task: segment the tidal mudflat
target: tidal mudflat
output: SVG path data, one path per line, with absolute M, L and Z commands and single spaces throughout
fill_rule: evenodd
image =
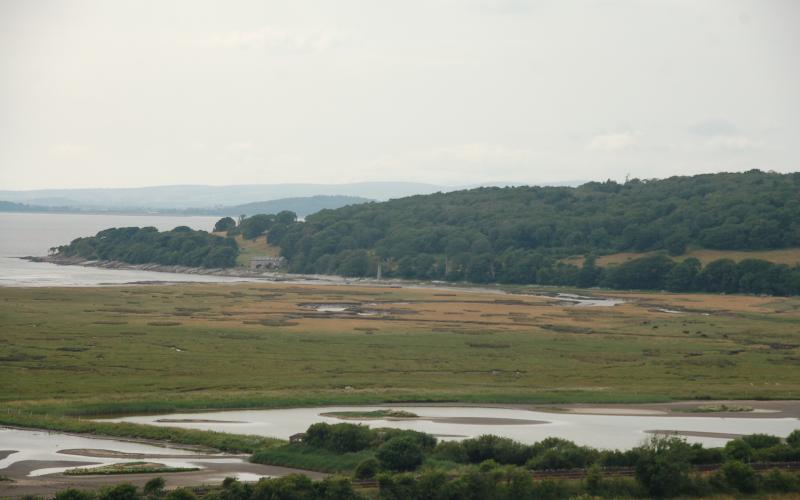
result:
M 0 476 L 7 477 L 10 481 L 0 481 L 0 497 L 18 497 L 28 495 L 47 496 L 67 488 L 94 488 L 122 482 L 131 482 L 140 486 L 153 477 L 161 476 L 166 479 L 168 487 L 191 486 L 220 483 L 225 477 L 236 477 L 244 481 L 254 481 L 264 477 L 275 477 L 295 473 L 301 473 L 316 479 L 324 477 L 323 473 L 249 463 L 246 455 L 225 454 L 198 448 L 178 448 L 153 444 L 44 431 L 0 427 Z M 168 467 L 196 469 L 188 472 L 91 475 L 70 476 L 63 473 L 70 470 L 143 461 Z
M 216 454 L 128 441 L 115 440 L 36 430 L 26 430 L 11 428 L 0 428 L 0 457 L 0 474 L 11 476 L 29 475 L 34 476 L 62 472 L 72 468 L 116 464 L 145 459 L 152 459 L 169 466 L 178 467 L 193 467 L 192 460 L 225 460 L 229 462 L 241 462 L 241 457 Z
M 285 439 L 317 422 L 338 423 L 346 420 L 325 414 L 336 412 L 370 411 L 397 408 L 416 414 L 416 418 L 394 419 L 364 419 L 360 422 L 373 428 L 388 427 L 426 432 L 445 440 L 470 438 L 485 434 L 492 434 L 531 444 L 549 437 L 559 437 L 573 441 L 578 444 L 607 449 L 629 449 L 642 443 L 652 431 L 668 431 L 684 435 L 689 442 L 697 442 L 709 446 L 723 446 L 731 436 L 759 433 L 767 433 L 784 437 L 800 426 L 796 418 L 740 418 L 705 416 L 679 418 L 668 416 L 644 415 L 597 415 L 560 412 L 556 413 L 507 408 L 419 406 L 390 407 L 386 406 L 348 407 L 330 407 L 212 412 L 151 416 L 135 416 L 113 419 L 111 421 L 173 426 L 242 434 L 252 434 Z M 348 417 L 350 423 L 359 421 Z

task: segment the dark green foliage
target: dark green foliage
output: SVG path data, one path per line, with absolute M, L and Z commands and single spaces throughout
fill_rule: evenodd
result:
M 476 438 L 464 440 L 461 444 L 467 459 L 471 463 L 479 463 L 490 459 L 502 464 L 506 464 L 523 465 L 530 459 L 533 454 L 532 448 L 510 439 L 491 435 L 483 435 Z
M 190 490 L 185 488 L 178 488 L 168 493 L 165 498 L 168 500 L 193 500 L 198 497 Z
M 790 446 L 794 448 L 800 448 L 800 429 L 798 429 L 789 434 L 789 435 L 786 439 L 786 443 Z
M 162 494 L 166 484 L 165 480 L 161 477 L 156 477 L 151 479 L 147 482 L 143 488 L 143 493 L 146 495 L 158 495 Z
M 55 496 L 55 500 L 91 500 L 95 498 L 95 494 L 93 492 L 72 488 L 58 492 Z
M 726 443 L 724 450 L 724 455 L 730 459 L 746 462 L 751 461 L 753 454 L 753 448 L 745 441 L 741 439 L 735 439 Z
M 600 255 L 614 252 L 662 250 L 676 256 L 684 253 L 689 245 L 732 250 L 786 248 L 800 245 L 800 174 L 783 175 L 753 171 L 741 174 L 718 174 L 650 181 L 588 183 L 578 188 L 546 187 L 485 188 L 412 197 L 320 211 L 302 223 L 289 221 L 270 239 L 289 260 L 292 272 L 335 273 L 351 276 L 371 276 L 381 261 L 383 276 L 415 279 L 583 286 L 601 285 L 620 288 L 783 294 L 800 293 L 800 269 L 761 261 L 713 263 L 701 271 L 693 261 L 678 267 L 665 255 L 648 256 L 602 272 L 590 257 L 582 268 L 560 262 L 561 258 L 582 254 Z
M 417 431 L 392 428 L 381 428 L 372 430 L 374 436 L 373 441 L 373 445 L 379 445 L 391 439 L 398 437 L 408 437 L 414 441 L 426 452 L 432 451 L 437 445 L 437 439 L 433 436 L 429 434 Z
M 218 220 L 213 229 L 214 232 L 225 232 L 236 227 L 236 222 L 233 218 L 229 217 L 225 217 Z
M 800 491 L 800 475 L 784 471 L 773 469 L 762 477 L 761 484 L 761 489 L 766 492 L 784 493 Z
M 698 290 L 697 278 L 702 267 L 701 262 L 695 258 L 687 258 L 678 264 L 672 267 L 664 279 L 664 288 L 670 291 L 679 292 Z
M 280 478 L 260 480 L 257 484 L 249 497 L 250 500 L 357 500 L 363 498 L 354 491 L 349 480 L 339 477 L 330 477 L 320 481 L 313 481 L 306 476 L 298 474 L 291 474 Z
M 648 498 L 671 497 L 692 498 L 725 495 L 791 494 L 800 492 L 800 474 L 774 470 L 760 476 L 748 465 L 738 461 L 728 461 L 713 474 L 692 473 L 688 463 L 716 459 L 714 454 L 703 455 L 701 445 L 689 445 L 679 438 L 655 436 L 645 445 L 628 452 L 610 452 L 591 450 L 597 459 L 589 467 L 583 480 L 536 479 L 536 473 L 517 466 L 500 464 L 491 457 L 478 464 L 441 468 L 429 461 L 421 469 L 422 458 L 413 466 L 414 472 L 382 472 L 375 475 L 377 460 L 371 458 L 360 463 L 358 478 L 377 477 L 379 489 L 375 498 L 387 500 L 513 500 L 615 498 Z M 242 483 L 233 478 L 226 478 L 219 488 L 204 486 L 198 489 L 179 489 L 167 494 L 168 499 L 190 500 L 197 497 L 210 500 L 364 500 L 347 477 L 333 476 L 317 482 L 303 475 L 293 474 L 281 478 L 263 479 L 256 483 Z M 554 450 L 573 450 L 582 448 L 562 439 L 551 438 L 528 447 L 533 459 Z M 403 441 L 402 457 L 410 448 L 424 456 L 420 439 L 409 433 L 400 433 L 383 442 L 380 449 L 387 449 Z M 611 461 L 633 461 L 636 468 L 636 477 L 608 477 L 599 464 Z M 103 490 L 97 498 L 135 500 L 142 498 L 132 485 L 124 484 Z M 472 443 L 485 455 L 507 448 L 509 444 L 482 437 Z M 54 497 L 61 500 L 89 500 L 95 498 L 94 494 L 71 489 L 59 493 Z M 792 447 L 786 444 L 770 445 L 775 440 L 762 434 L 750 439 L 759 451 L 771 450 L 779 446 Z M 428 448 L 432 456 L 447 454 L 459 456 L 456 447 L 440 445 Z
M 729 486 L 741 493 L 753 493 L 757 490 L 758 484 L 757 485 L 758 478 L 753 468 L 739 461 L 733 460 L 725 463 L 720 470 L 721 475 Z
M 99 500 L 139 500 L 141 497 L 136 487 L 132 484 L 124 483 L 102 490 L 98 496 Z
M 350 452 L 356 452 L 368 448 L 373 440 L 373 433 L 367 426 L 344 423 L 337 424 L 317 423 L 310 426 L 306 433 L 305 443 L 309 445 L 318 447 L 341 453 Z
M 649 494 L 655 497 L 663 497 L 674 496 L 680 493 L 688 484 L 690 467 L 689 459 L 691 453 L 689 445 L 683 440 L 673 437 L 653 436 L 648 443 L 641 448 L 641 454 L 636 466 L 636 477 Z
M 674 261 L 663 255 L 657 255 L 631 260 L 618 266 L 610 267 L 605 274 L 602 284 L 611 288 L 622 289 L 653 289 L 660 290 L 665 288 L 667 278 L 675 265 Z
M 773 447 L 780 444 L 781 440 L 776 436 L 764 434 L 751 434 L 739 438 L 756 450 L 760 449 Z
M 243 237 L 243 238 L 251 240 L 266 233 L 275 222 L 277 217 L 274 215 L 259 214 L 242 219 L 238 228 Z
M 725 458 L 723 450 L 719 448 L 704 448 L 700 443 L 691 444 L 690 455 L 690 461 L 692 465 L 697 465 L 718 464 L 724 462 L 724 458 Z
M 582 447 L 566 440 L 555 438 L 548 438 L 533 447 L 534 451 L 534 457 L 528 461 L 527 466 L 533 469 L 540 470 L 584 468 L 596 462 L 600 455 L 596 450 L 586 447 Z
M 374 477 L 378 472 L 380 468 L 380 464 L 376 458 L 370 458 L 363 461 L 356 467 L 354 475 L 358 479 L 370 479 Z
M 409 436 L 399 436 L 391 439 L 382 444 L 376 452 L 376 456 L 382 468 L 389 470 L 400 471 L 408 471 L 415 470 L 418 466 L 422 464 L 424 457 L 422 448 L 417 440 Z
M 432 456 L 437 459 L 457 463 L 467 463 L 469 460 L 465 449 L 461 442 L 454 441 L 442 441 L 437 445 L 433 451 Z
M 160 232 L 152 227 L 139 228 L 135 227 L 107 229 L 99 232 L 94 237 L 78 238 L 72 241 L 69 245 L 58 247 L 59 254 L 66 256 L 76 256 L 93 260 L 110 260 L 134 264 L 153 263 L 165 265 L 177 265 L 212 268 L 234 266 L 239 252 L 238 246 L 233 239 L 215 236 L 203 231 L 195 231 L 183 225 L 170 231 Z
M 232 477 L 226 477 L 223 481 L 220 496 L 221 500 L 248 500 L 253 493 L 253 485 L 248 483 L 243 483 Z

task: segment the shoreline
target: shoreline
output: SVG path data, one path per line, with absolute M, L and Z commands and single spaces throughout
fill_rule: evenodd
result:
M 211 276 L 226 277 L 257 278 L 271 281 L 312 280 L 336 281 L 330 277 L 312 275 L 295 275 L 287 273 L 257 271 L 241 267 L 227 268 L 206 268 L 175 265 L 166 265 L 149 263 L 141 264 L 132 264 L 119 261 L 90 260 L 77 257 L 67 257 L 56 255 L 48 256 L 26 256 L 18 258 L 31 262 L 56 264 L 54 265 L 90 267 L 103 269 L 160 272 L 176 274 L 205 275 Z

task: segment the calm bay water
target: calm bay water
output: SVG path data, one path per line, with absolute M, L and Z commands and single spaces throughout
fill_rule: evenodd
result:
M 169 230 L 179 226 L 187 226 L 194 229 L 210 231 L 219 217 L 197 216 L 186 217 L 174 216 L 83 214 L 0 213 L 0 275 L 0 286 L 89 286 L 103 284 L 120 284 L 138 281 L 236 282 L 242 279 L 220 277 L 141 271 L 100 269 L 77 266 L 62 266 L 46 263 L 36 263 L 23 260 L 17 257 L 47 255 L 49 248 L 68 243 L 78 237 L 95 235 L 99 231 L 112 227 L 153 226 L 161 230 Z

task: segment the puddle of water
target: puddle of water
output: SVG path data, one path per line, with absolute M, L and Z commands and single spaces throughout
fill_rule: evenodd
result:
M 233 477 L 239 481 L 244 482 L 256 482 L 263 478 L 273 478 L 277 476 L 261 475 L 253 473 L 245 472 L 241 472 L 239 473 L 234 473 L 222 476 L 208 478 L 207 482 L 210 483 L 222 482 L 228 477 Z
M 557 293 L 556 297 L 570 303 L 577 307 L 613 307 L 617 305 L 625 303 L 625 300 L 612 298 L 601 298 L 589 297 L 568 293 Z
M 120 421 L 267 436 L 286 439 L 292 434 L 305 431 L 309 425 L 317 422 L 340 423 L 341 419 L 320 415 L 324 413 L 343 411 L 368 411 L 397 408 L 415 413 L 422 418 L 398 421 L 384 420 L 348 421 L 375 427 L 387 427 L 415 430 L 441 436 L 445 440 L 492 434 L 531 444 L 552 436 L 571 440 L 578 444 L 607 449 L 627 449 L 640 445 L 648 436 L 644 431 L 652 429 L 666 429 L 676 431 L 709 432 L 733 434 L 767 433 L 784 437 L 800 426 L 795 418 L 727 418 L 706 416 L 692 417 L 567 414 L 539 412 L 515 409 L 463 407 L 400 407 L 370 406 L 366 407 L 337 407 L 211 412 L 207 413 L 125 417 L 111 420 Z M 172 418 L 218 420 L 234 420 L 247 423 L 235 424 L 200 422 L 176 424 L 158 424 L 158 418 Z M 545 422 L 520 425 L 489 425 L 480 423 L 481 419 L 519 419 Z M 691 436 L 686 441 L 702 443 L 707 446 L 723 446 L 728 440 L 723 438 Z M 468 417 L 472 423 L 464 423 L 463 417 Z
M 322 306 L 318 306 L 314 309 L 320 312 L 343 312 L 347 310 L 347 307 L 336 306 L 324 305 L 320 305 Z

